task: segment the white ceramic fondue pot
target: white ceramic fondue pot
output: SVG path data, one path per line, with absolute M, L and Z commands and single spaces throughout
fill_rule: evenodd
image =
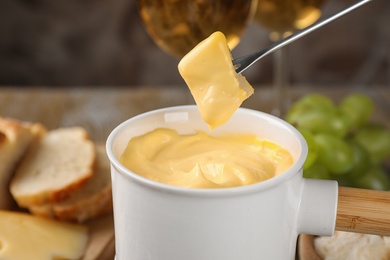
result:
M 240 108 L 227 123 L 210 132 L 200 115 L 196 106 L 180 106 L 152 111 L 132 118 L 119 125 L 110 135 L 107 141 L 107 153 L 111 163 L 114 215 L 116 260 L 227 260 L 294 259 L 298 234 L 302 233 L 318 235 L 332 235 L 335 229 L 338 198 L 338 186 L 336 181 L 313 180 L 302 178 L 302 169 L 308 150 L 305 140 L 297 130 L 283 120 L 268 114 L 252 110 Z M 182 134 L 188 134 L 200 130 L 216 135 L 224 132 L 237 133 L 250 133 L 278 144 L 290 152 L 294 160 L 292 167 L 282 174 L 262 182 L 247 186 L 218 189 L 193 189 L 173 186 L 155 182 L 140 176 L 121 165 L 119 159 L 131 138 L 153 130 L 160 127 L 175 129 Z

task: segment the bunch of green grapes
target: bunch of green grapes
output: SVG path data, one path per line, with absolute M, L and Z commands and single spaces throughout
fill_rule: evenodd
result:
M 309 148 L 308 156 L 303 169 L 304 178 L 333 179 L 338 181 L 340 185 L 344 186 L 382 190 L 390 190 L 390 179 L 383 167 L 384 161 L 390 157 L 390 132 L 384 125 L 370 121 L 374 108 L 374 103 L 368 96 L 356 93 L 348 95 L 338 104 L 333 103 L 331 99 L 321 94 L 308 94 L 296 102 L 289 110 L 285 119 L 297 128 L 305 138 Z

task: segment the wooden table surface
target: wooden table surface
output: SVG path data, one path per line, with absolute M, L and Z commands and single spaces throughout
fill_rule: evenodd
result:
M 188 89 L 183 86 L 144 86 L 140 87 L 102 88 L 87 87 L 83 88 L 66 88 L 34 87 L 22 88 L 0 87 L 0 116 L 10 117 L 22 120 L 42 123 L 49 129 L 54 129 L 59 127 L 82 126 L 88 131 L 92 140 L 99 143 L 104 143 L 111 131 L 119 124 L 125 120 L 138 114 L 160 108 L 179 105 L 195 104 Z M 365 93 L 375 101 L 376 109 L 374 116 L 374 120 L 384 123 L 390 128 L 390 87 L 382 87 L 362 88 L 326 86 L 322 87 L 294 86 L 291 92 L 291 97 L 293 101 L 310 92 L 316 92 L 328 95 L 336 102 L 348 94 L 357 91 Z M 114 245 L 112 220 L 109 215 L 108 219 L 97 220 L 91 224 L 93 236 L 91 244 L 96 245 L 88 247 L 87 256 L 82 260 L 114 259 Z M 263 86 L 255 86 L 255 94 L 244 102 L 242 106 L 270 113 L 273 107 L 273 93 L 271 87 Z
M 0 115 L 35 122 L 40 122 L 50 129 L 69 126 L 80 126 L 85 127 L 94 141 L 104 142 L 113 128 L 123 121 L 138 114 L 155 109 L 171 106 L 193 104 L 193 99 L 188 89 L 184 86 L 143 86 L 141 87 L 128 87 L 114 88 L 110 87 L 102 88 L 87 87 L 83 88 L 64 88 L 34 87 L 22 88 L 0 87 Z M 366 93 L 374 99 L 376 104 L 376 112 L 373 119 L 386 123 L 390 128 L 390 87 L 361 88 L 345 87 L 326 87 L 292 86 L 291 96 L 293 101 L 310 92 L 317 92 L 329 95 L 336 102 L 349 93 L 357 91 Z M 273 105 L 273 95 L 272 88 L 265 86 L 255 86 L 255 94 L 244 102 L 242 106 L 266 112 L 271 112 Z

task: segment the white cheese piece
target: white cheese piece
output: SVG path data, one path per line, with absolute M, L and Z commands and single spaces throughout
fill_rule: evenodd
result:
M 319 237 L 314 240 L 314 245 L 317 253 L 325 260 L 353 260 L 390 259 L 390 252 L 388 247 L 386 247 L 386 243 L 384 237 L 376 235 L 362 234 L 348 232 L 336 231 L 332 237 Z

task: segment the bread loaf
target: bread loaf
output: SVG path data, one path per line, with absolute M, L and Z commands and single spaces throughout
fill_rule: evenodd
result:
M 13 205 L 13 200 L 9 191 L 9 186 L 10 180 L 13 175 L 16 166 L 23 156 L 32 142 L 40 135 L 46 131 L 42 125 L 19 121 L 14 119 L 0 117 L 0 209 L 10 209 Z
M 15 175 L 11 181 L 10 188 L 11 194 L 20 207 L 30 207 L 33 205 L 42 205 L 63 200 L 89 180 L 93 174 L 96 154 L 93 142 L 89 139 L 88 135 L 84 129 L 79 127 L 63 128 L 50 131 L 31 146 L 22 161 L 17 168 Z
M 79 222 L 81 223 L 99 216 L 112 212 L 112 200 L 110 170 L 110 165 L 103 145 L 96 146 L 97 161 L 96 159 L 96 169 L 93 175 L 82 188 L 74 192 L 66 199 L 54 203 L 50 203 L 43 205 L 34 205 L 28 208 L 33 214 L 57 219 L 65 221 Z

